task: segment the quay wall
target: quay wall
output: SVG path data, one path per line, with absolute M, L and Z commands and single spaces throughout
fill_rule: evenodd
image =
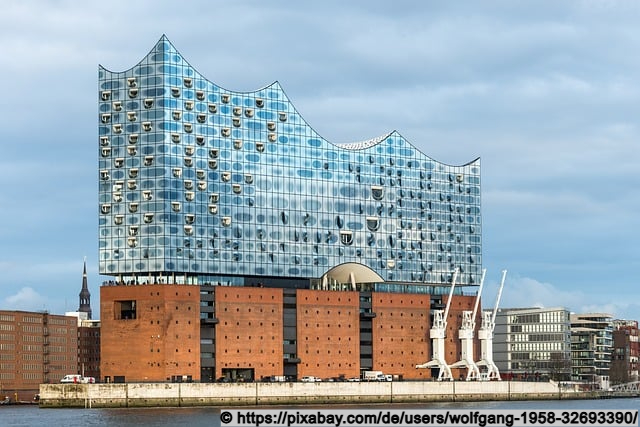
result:
M 324 404 L 397 403 L 520 400 L 548 400 L 593 398 L 598 396 L 592 392 L 581 392 L 559 388 L 557 384 L 545 382 L 450 382 L 401 381 L 397 382 L 329 382 L 307 383 L 295 382 L 273 383 L 147 383 L 105 384 L 40 384 L 40 407 L 80 407 L 85 408 L 136 407 L 239 406 Z

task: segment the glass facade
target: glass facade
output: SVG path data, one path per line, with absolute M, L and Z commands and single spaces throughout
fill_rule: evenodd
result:
M 99 67 L 98 116 L 99 140 L 99 273 L 119 278 L 172 277 L 173 282 L 198 283 L 223 281 L 240 285 L 245 277 L 317 280 L 333 267 L 348 263 L 360 264 L 377 273 L 385 282 L 407 284 L 448 284 L 454 269 L 459 268 L 458 285 L 478 285 L 482 271 L 480 179 L 480 159 L 461 166 L 449 166 L 427 157 L 396 132 L 356 144 L 334 144 L 319 136 L 302 118 L 277 82 L 254 92 L 232 92 L 200 76 L 164 36 L 141 62 L 127 71 L 113 72 Z
M 602 389 L 609 389 L 609 375 L 613 342 L 613 319 L 611 315 L 604 313 L 588 313 L 584 314 L 571 314 L 571 343 L 572 365 L 572 380 L 591 383 Z
M 508 377 L 525 378 L 550 378 L 556 380 L 569 380 L 571 365 L 571 335 L 570 312 L 564 308 L 507 308 L 498 310 L 495 329 L 494 354 L 495 361 L 501 372 Z

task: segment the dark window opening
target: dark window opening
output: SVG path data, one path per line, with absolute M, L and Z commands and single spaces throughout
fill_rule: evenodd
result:
M 116 320 L 136 319 L 136 300 L 128 300 L 126 301 L 115 301 L 115 316 Z

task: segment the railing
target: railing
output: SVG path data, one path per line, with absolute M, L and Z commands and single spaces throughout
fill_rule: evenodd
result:
M 611 391 L 617 392 L 634 393 L 639 393 L 640 391 L 640 381 L 634 381 L 636 382 L 632 382 L 621 384 L 615 385 L 611 387 Z

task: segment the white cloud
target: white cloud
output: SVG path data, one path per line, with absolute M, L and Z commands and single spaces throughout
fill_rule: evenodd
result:
M 23 287 L 16 293 L 7 297 L 2 300 L 2 307 L 7 310 L 13 310 L 36 311 L 46 310 L 49 302 L 49 298 L 37 292 L 32 287 Z
M 559 285 L 539 281 L 533 278 L 516 276 L 507 276 L 500 306 L 506 308 L 541 307 L 547 308 L 554 307 L 563 307 L 575 313 L 587 313 L 594 312 L 611 314 L 614 318 L 636 319 L 640 318 L 640 304 L 632 302 L 640 300 L 640 295 L 611 294 L 603 295 L 591 292 L 585 292 L 571 288 L 567 289 Z M 485 304 L 493 304 L 494 300 L 485 298 Z M 485 305 L 485 309 L 491 308 Z
M 164 32 L 195 69 L 209 79 L 232 90 L 252 90 L 278 79 L 296 107 L 321 135 L 334 142 L 359 141 L 396 129 L 428 156 L 448 164 L 461 164 L 482 157 L 483 263 L 500 264 L 521 272 L 521 278 L 508 279 L 505 298 L 516 304 L 565 304 L 575 309 L 603 307 L 622 312 L 638 312 L 637 306 L 625 305 L 637 288 L 637 223 L 640 151 L 636 149 L 640 134 L 636 112 L 640 99 L 640 58 L 634 54 L 640 46 L 640 1 L 520 2 L 387 2 L 376 0 L 361 4 L 334 0 L 293 6 L 287 1 L 214 3 L 204 0 L 189 2 L 189 7 L 175 8 L 166 0 L 150 2 L 111 1 L 109 11 L 94 2 L 7 1 L 0 16 L 0 38 L 5 54 L 0 57 L 0 66 L 11 76 L 0 83 L 4 98 L 0 131 L 0 182 L 8 182 L 0 190 L 0 301 L 6 302 L 15 288 L 32 289 L 43 295 L 64 295 L 74 302 L 79 288 L 79 262 L 67 260 L 89 255 L 90 266 L 97 261 L 97 149 L 96 126 L 97 64 L 116 71 L 128 69 L 144 56 Z M 614 282 L 616 291 L 596 297 L 591 295 Z

